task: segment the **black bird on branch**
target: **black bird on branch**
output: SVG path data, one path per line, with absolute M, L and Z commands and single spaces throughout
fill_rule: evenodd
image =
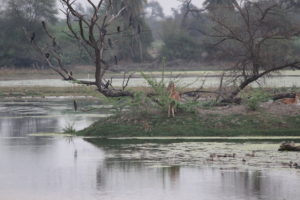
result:
M 121 31 L 121 27 L 119 25 L 117 28 L 117 32 L 120 33 Z
M 104 86 L 105 89 L 109 89 L 108 88 L 111 82 L 110 81 L 109 79 Z
M 113 48 L 112 42 L 110 38 L 108 38 L 108 43 L 110 48 Z
M 46 53 L 45 56 L 47 59 L 50 57 L 50 53 Z
M 118 65 L 118 60 L 117 56 L 114 56 L 115 64 L 116 65 Z
M 46 24 L 45 21 L 42 21 L 42 25 L 45 29 L 46 28 Z
M 35 32 L 33 32 L 31 36 L 31 44 L 33 42 L 36 36 Z
M 133 19 L 132 15 L 130 15 L 129 20 L 129 26 L 130 28 L 133 24 Z
M 55 39 L 54 38 L 52 43 L 53 47 L 56 47 L 57 44 Z

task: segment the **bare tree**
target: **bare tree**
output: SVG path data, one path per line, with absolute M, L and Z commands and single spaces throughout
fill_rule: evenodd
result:
M 114 39 L 117 34 L 121 37 L 125 37 L 125 32 L 131 28 L 132 16 L 128 12 L 128 6 L 125 0 L 121 3 L 116 0 L 97 0 L 97 2 L 90 0 L 85 0 L 92 9 L 92 14 L 81 13 L 83 12 L 75 7 L 76 0 L 60 0 L 64 8 L 63 11 L 66 17 L 66 21 L 68 29 L 68 35 L 80 43 L 84 50 L 94 63 L 95 67 L 95 81 L 84 81 L 76 79 L 73 73 L 67 70 L 62 61 L 60 51 L 61 47 L 57 43 L 56 37 L 50 33 L 45 22 L 42 22 L 43 28 L 50 39 L 52 45 L 49 45 L 45 48 L 43 48 L 36 43 L 34 39 L 34 33 L 31 34 L 27 33 L 27 35 L 34 47 L 41 53 L 51 69 L 58 73 L 64 80 L 76 82 L 80 84 L 91 85 L 95 85 L 99 91 L 99 92 L 108 97 L 133 96 L 131 92 L 125 90 L 131 75 L 126 78 L 124 74 L 123 86 L 119 89 L 113 88 L 111 80 L 106 81 L 104 77 L 105 73 L 109 70 L 111 66 L 118 64 L 118 58 L 116 54 L 114 48 L 116 40 Z M 128 17 L 128 21 L 127 25 L 122 24 L 120 18 L 125 16 Z M 140 25 L 138 30 L 130 31 L 134 34 L 141 34 Z
M 287 2 L 289 0 L 263 0 L 259 1 L 243 0 L 232 0 L 233 11 L 229 12 L 227 8 L 218 7 L 207 12 L 202 12 L 202 17 L 208 17 L 211 21 L 211 25 L 208 30 L 203 30 L 193 26 L 193 29 L 198 31 L 207 36 L 213 38 L 214 42 L 213 47 L 224 56 L 233 60 L 235 64 L 230 68 L 233 79 L 231 81 L 238 85 L 228 93 L 224 99 L 226 101 L 232 101 L 239 93 L 243 89 L 253 82 L 257 81 L 261 78 L 269 75 L 277 71 L 285 69 L 300 69 L 300 61 L 293 54 L 291 49 L 292 43 L 300 34 L 300 22 L 294 19 L 295 14 Z M 193 8 L 192 12 L 196 12 Z

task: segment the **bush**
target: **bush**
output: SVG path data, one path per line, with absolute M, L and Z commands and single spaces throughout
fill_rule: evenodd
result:
M 69 124 L 64 128 L 63 129 L 63 133 L 68 134 L 75 134 L 76 133 L 76 129 L 75 129 L 73 124 Z
M 259 108 L 261 102 L 269 101 L 270 95 L 266 93 L 263 89 L 255 89 L 250 91 L 248 91 L 250 92 L 244 95 L 246 97 L 244 101 L 245 104 L 248 110 L 253 111 L 257 111 Z

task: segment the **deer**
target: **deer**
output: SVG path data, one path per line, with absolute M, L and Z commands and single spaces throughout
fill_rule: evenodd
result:
M 296 94 L 295 97 L 296 98 L 285 98 L 281 99 L 281 102 L 285 104 L 299 104 L 300 102 L 300 94 Z
M 169 97 L 171 101 L 169 104 L 168 111 L 168 117 L 170 117 L 171 113 L 174 118 L 175 116 L 176 102 L 181 100 L 180 92 L 176 91 L 174 82 L 170 81 L 169 86 L 168 84 L 167 90 L 169 94 Z

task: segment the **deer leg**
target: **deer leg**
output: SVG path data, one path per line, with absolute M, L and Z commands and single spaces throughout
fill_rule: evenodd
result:
M 175 109 L 173 105 L 172 108 L 172 116 L 175 117 Z

